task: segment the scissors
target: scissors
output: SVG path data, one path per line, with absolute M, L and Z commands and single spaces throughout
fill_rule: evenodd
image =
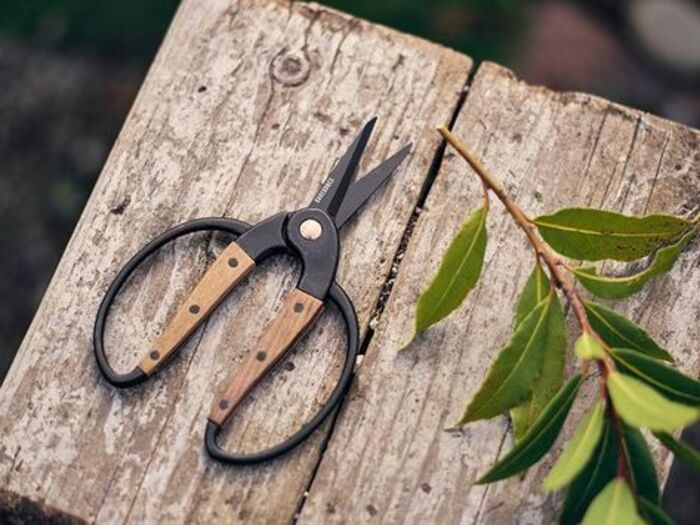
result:
M 205 432 L 205 447 L 212 458 L 228 464 L 250 464 L 270 460 L 292 449 L 309 436 L 337 406 L 350 383 L 359 347 L 359 328 L 354 306 L 346 293 L 335 280 L 340 251 L 339 230 L 396 169 L 410 152 L 411 144 L 406 145 L 357 181 L 353 178 L 376 121 L 376 116 L 367 123 L 335 166 L 308 206 L 297 210 L 278 213 L 254 225 L 230 218 L 207 218 L 191 220 L 166 231 L 152 240 L 133 256 L 119 272 L 107 290 L 97 313 L 93 335 L 94 351 L 99 369 L 107 381 L 117 387 L 124 388 L 142 383 L 158 371 L 175 353 L 201 323 L 209 316 L 228 293 L 263 260 L 274 254 L 287 253 L 301 260 L 302 272 L 296 287 L 289 292 L 280 310 L 239 368 L 233 372 L 228 386 L 212 405 Z M 237 454 L 226 451 L 216 442 L 220 431 L 244 398 L 302 336 L 317 318 L 328 301 L 335 304 L 344 320 L 347 333 L 346 359 L 339 380 L 328 399 L 315 416 L 283 443 L 255 453 Z M 223 231 L 236 237 L 215 260 L 167 325 L 130 372 L 118 373 L 109 365 L 104 346 L 104 330 L 109 311 L 117 295 L 134 270 L 162 246 L 182 236 L 201 231 Z

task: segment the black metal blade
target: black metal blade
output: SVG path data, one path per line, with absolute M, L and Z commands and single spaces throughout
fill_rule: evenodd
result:
M 334 220 L 337 228 L 340 229 L 344 224 L 369 198 L 389 177 L 407 156 L 413 144 L 408 144 L 392 156 L 387 159 L 367 174 L 352 184 L 348 190 L 340 208 L 336 214 Z
M 323 209 L 327 211 L 334 218 L 342 203 L 373 129 L 376 121 L 376 116 L 367 122 L 346 152 L 341 158 L 333 169 L 317 194 L 312 201 L 311 206 Z

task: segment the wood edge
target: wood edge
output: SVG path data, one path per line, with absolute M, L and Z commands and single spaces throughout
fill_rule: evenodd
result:
M 545 85 L 528 82 L 522 78 L 510 68 L 491 61 L 485 61 L 477 64 L 472 85 L 483 82 L 493 82 L 492 76 L 504 78 L 532 91 L 553 99 L 565 105 L 569 104 L 592 107 L 598 110 L 617 114 L 628 120 L 633 121 L 643 118 L 647 124 L 668 130 L 681 130 L 700 136 L 700 130 L 679 122 L 674 121 L 643 110 L 612 101 L 601 96 L 580 91 L 559 91 Z
M 308 11 L 309 16 L 318 16 L 327 15 L 345 23 L 356 24 L 360 31 L 367 29 L 379 30 L 383 33 L 398 39 L 405 40 L 402 44 L 408 46 L 412 45 L 428 50 L 432 53 L 446 55 L 447 59 L 457 62 L 464 61 L 468 73 L 474 68 L 475 62 L 469 55 L 439 43 L 431 41 L 425 38 L 390 27 L 379 22 L 367 20 L 335 8 L 320 4 L 314 1 L 266 0 L 269 4 L 285 5 L 291 9 L 295 8 Z
M 39 525 L 47 524 L 56 525 L 87 525 L 89 522 L 63 510 L 26 496 L 22 496 L 3 488 L 0 488 L 0 523 L 29 523 Z

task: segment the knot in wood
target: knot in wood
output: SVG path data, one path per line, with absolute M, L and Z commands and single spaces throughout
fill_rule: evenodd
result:
M 302 84 L 308 79 L 310 71 L 310 64 L 308 59 L 304 53 L 300 51 L 294 51 L 284 50 L 273 59 L 271 71 L 274 79 L 280 83 L 287 86 L 297 86 Z

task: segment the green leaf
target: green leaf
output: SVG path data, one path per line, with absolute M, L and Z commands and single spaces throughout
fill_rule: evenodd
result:
M 700 414 L 698 409 L 690 407 L 670 401 L 641 381 L 615 371 L 608 374 L 607 387 L 615 408 L 625 422 L 635 427 L 644 427 L 654 431 L 672 431 L 683 427 L 695 422 Z
M 562 308 L 557 296 L 553 293 L 551 298 L 552 304 L 546 339 L 540 361 L 539 377 L 532 386 L 531 394 L 523 404 L 512 409 L 511 416 L 515 440 L 519 442 L 524 436 L 529 428 L 533 425 L 546 405 L 559 390 L 563 382 L 563 372 L 565 361 L 567 334 L 566 324 Z
M 653 387 L 670 400 L 690 406 L 700 407 L 700 382 L 677 371 L 672 368 L 649 357 L 627 349 L 613 348 L 612 355 L 620 370 L 641 380 Z
M 602 436 L 590 462 L 586 465 L 584 469 L 574 480 L 569 487 L 563 506 L 560 521 L 561 525 L 574 525 L 580 522 L 587 508 L 593 499 L 616 474 L 616 467 L 618 452 L 615 437 L 614 428 L 606 418 Z
M 581 384 L 582 379 L 580 375 L 576 375 L 565 385 L 559 391 L 550 401 L 542 412 L 540 416 L 521 441 L 504 457 L 476 482 L 479 484 L 488 483 L 509 477 L 530 467 L 542 458 L 551 447 L 558 436 Z
M 515 323 L 516 327 L 525 319 L 529 313 L 547 297 L 550 287 L 550 282 L 540 264 L 536 264 L 526 283 L 524 288 L 519 298 L 516 311 Z
M 590 292 L 600 297 L 611 299 L 622 299 L 640 291 L 648 281 L 671 269 L 684 248 L 697 232 L 691 231 L 674 244 L 659 249 L 648 267 L 640 272 L 629 276 L 619 277 L 610 277 L 598 275 L 595 267 L 575 268 L 574 272 L 579 282 Z
M 501 414 L 525 401 L 530 394 L 535 380 L 540 376 L 542 359 L 552 341 L 558 342 L 560 325 L 559 320 L 560 311 L 558 301 L 553 300 L 556 295 L 552 294 L 530 313 L 516 330 L 509 344 L 502 350 L 489 371 L 485 381 L 466 409 L 464 414 L 456 426 L 461 426 L 471 421 L 490 418 Z
M 616 478 L 607 485 L 595 498 L 586 513 L 583 520 L 582 525 L 639 525 L 642 521 L 636 510 L 636 506 L 634 497 L 627 484 L 623 478 Z
M 596 338 L 591 334 L 585 331 L 576 341 L 574 349 L 576 354 L 579 358 L 584 360 L 601 359 L 605 357 L 605 351 Z
M 638 497 L 639 506 L 647 522 L 651 525 L 675 525 L 674 522 L 670 516 L 664 512 L 658 504 L 653 503 L 642 497 Z
M 623 452 L 625 456 L 633 478 L 637 493 L 651 501 L 655 502 L 659 502 L 659 484 L 654 461 L 646 441 L 641 432 L 637 429 L 622 423 L 622 428 L 623 438 L 622 443 L 624 448 Z
M 693 227 L 693 223 L 673 216 L 653 215 L 642 217 L 625 216 L 614 212 L 586 208 L 570 208 L 560 210 L 552 215 L 537 217 L 534 222 L 545 241 L 556 251 L 563 255 L 571 258 L 592 261 L 607 259 L 629 262 L 651 254 L 664 244 L 671 242 Z
M 700 452 L 684 442 L 677 440 L 670 434 L 662 432 L 653 433 L 663 445 L 674 454 L 674 456 L 696 470 L 700 472 Z
M 585 308 L 589 321 L 593 329 L 612 347 L 628 348 L 658 359 L 673 361 L 672 356 L 663 348 L 658 345 L 641 327 L 615 312 L 595 303 L 587 302 Z
M 449 246 L 443 257 L 436 275 L 426 290 L 422 293 L 417 302 L 414 334 L 411 340 L 431 326 L 445 317 L 458 307 L 467 295 L 475 286 L 481 274 L 487 240 L 486 224 L 487 208 L 481 207 L 471 214 L 462 225 L 459 231 Z
M 586 465 L 589 461 L 603 432 L 605 404 L 600 400 L 581 420 L 573 436 L 566 446 L 544 481 L 543 486 L 544 490 L 549 491 L 558 490 L 570 483 Z

